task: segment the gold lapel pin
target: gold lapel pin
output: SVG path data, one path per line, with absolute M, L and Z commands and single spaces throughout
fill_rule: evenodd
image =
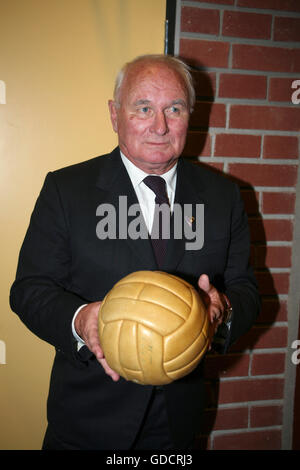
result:
M 185 219 L 189 226 L 191 226 L 194 221 L 195 221 L 195 217 L 191 216 L 193 217 L 190 217 L 186 216 Z

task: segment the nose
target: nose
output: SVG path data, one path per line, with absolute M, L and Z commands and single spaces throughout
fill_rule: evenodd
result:
M 161 111 L 156 113 L 151 127 L 151 131 L 159 135 L 165 135 L 168 131 L 168 125 L 166 117 L 163 111 Z

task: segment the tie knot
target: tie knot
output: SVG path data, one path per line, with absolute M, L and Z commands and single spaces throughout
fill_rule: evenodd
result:
M 162 177 L 158 176 L 150 175 L 145 178 L 144 178 L 143 182 L 155 193 L 156 197 L 155 202 L 159 204 L 165 203 L 169 204 L 169 202 L 166 189 L 166 183 L 165 181 Z

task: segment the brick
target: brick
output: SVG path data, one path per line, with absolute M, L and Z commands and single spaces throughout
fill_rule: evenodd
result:
M 228 67 L 228 62 L 229 50 L 230 44 L 227 42 L 199 40 L 195 39 L 181 39 L 180 44 L 180 56 L 192 65 L 199 67 Z
M 214 155 L 217 156 L 247 157 L 251 157 L 256 158 L 260 156 L 261 142 L 261 136 L 248 135 L 234 134 L 217 134 L 216 136 L 215 151 Z
M 236 74 L 226 73 L 226 74 L 220 74 L 219 97 L 239 98 L 254 99 L 266 99 L 266 94 L 267 78 L 262 75 L 258 75 Z
M 248 331 L 254 336 L 256 336 L 255 349 L 285 348 L 287 345 L 287 340 L 288 330 L 286 326 L 275 326 L 269 327 L 261 326 L 254 326 L 252 330 Z
M 292 89 L 292 84 L 295 79 L 293 78 L 286 78 L 274 77 L 270 79 L 269 90 L 269 94 L 268 98 L 270 101 L 285 102 L 291 102 L 291 98 L 292 94 L 294 91 L 294 89 Z
M 220 15 L 218 10 L 210 9 L 187 7 L 183 6 L 181 10 L 181 32 L 192 32 L 197 33 L 218 35 L 219 31 Z
M 264 220 L 263 224 L 265 232 L 266 239 L 269 241 L 292 241 L 293 237 L 293 222 L 290 220 L 285 220 L 267 219 L 269 220 Z
M 197 96 L 203 98 L 211 98 L 215 96 L 216 90 L 216 73 L 214 72 L 192 71 L 192 73 L 194 84 L 195 91 Z
M 266 238 L 265 225 L 266 221 L 262 219 L 260 215 L 257 218 L 255 215 L 248 216 L 248 223 L 250 235 L 251 242 L 252 244 L 261 243 L 265 244 L 267 240 Z
M 292 158 L 298 159 L 298 137 L 288 136 L 268 135 L 264 136 L 263 149 L 263 158 L 281 158 L 294 159 Z
M 300 107 L 268 106 L 242 105 L 231 105 L 230 114 L 230 128 L 241 129 L 247 129 L 292 131 L 298 132 L 300 129 Z
M 223 18 L 223 27 L 222 32 L 223 36 L 239 37 L 243 38 L 264 39 L 270 39 L 271 33 L 272 16 L 267 14 L 249 13 L 242 12 L 238 11 L 225 11 Z
M 211 136 L 204 132 L 193 131 L 189 131 L 187 135 L 186 143 L 185 147 L 183 151 L 183 156 L 188 157 L 193 157 L 201 155 L 204 156 L 211 156 Z
M 259 242 L 266 242 L 266 237 L 264 223 L 263 219 L 260 217 L 249 217 L 248 220 L 251 241 L 252 243 Z
M 278 374 L 283 374 L 285 369 L 285 353 L 269 353 L 267 354 L 253 354 L 251 369 L 251 375 L 257 375 Z
M 267 271 L 262 272 L 256 272 L 256 279 L 259 286 L 259 290 L 262 295 L 288 294 L 289 288 L 289 273 L 271 273 Z
M 232 67 L 235 69 L 242 69 L 264 71 L 268 71 L 288 73 L 295 73 L 300 72 L 300 49 L 293 48 L 275 47 L 241 44 L 232 44 Z
M 279 327 L 273 326 L 273 327 L 262 325 L 255 325 L 236 342 L 231 348 L 232 353 L 245 350 L 249 348 L 254 349 L 285 348 L 287 345 L 287 327 Z
M 237 429 L 242 428 L 247 428 L 248 424 L 248 407 L 233 407 L 235 408 L 223 409 L 218 408 L 205 411 L 203 421 L 204 421 L 202 431 L 203 433 L 208 434 L 213 430 Z
M 228 403 L 245 402 L 262 400 L 283 399 L 284 380 L 280 378 L 256 378 L 254 379 L 228 380 L 228 381 L 220 382 L 219 391 L 219 404 Z
M 247 214 L 250 215 L 258 214 L 259 212 L 259 193 L 252 190 L 241 190 L 241 196 L 243 200 L 245 208 Z
M 265 220 L 260 218 L 250 217 L 249 222 L 250 233 L 252 242 L 266 242 L 266 240 L 271 241 L 292 241 L 293 237 L 293 221 L 286 219 L 269 219 Z
M 212 103 L 197 101 L 195 105 L 194 110 L 190 118 L 190 127 L 192 128 L 194 127 L 203 129 L 208 130 L 209 127 L 225 127 L 226 121 L 226 105 L 221 103 Z
M 260 427 L 281 425 L 283 421 L 283 409 L 281 405 L 256 405 L 250 407 L 250 427 Z
M 219 355 L 211 354 L 207 356 L 205 363 L 205 377 L 209 379 L 219 377 L 248 376 L 249 364 L 250 359 L 248 354 L 237 354 Z
M 247 432 L 243 432 L 228 434 L 219 435 L 214 437 L 213 450 L 281 450 L 281 430 L 273 430 L 267 429 L 265 430 Z
M 262 212 L 265 214 L 293 214 L 295 210 L 295 206 L 296 194 L 288 192 L 286 193 L 280 192 L 282 193 L 274 192 L 265 192 L 262 196 Z
M 264 268 L 266 267 L 271 268 L 287 268 L 291 267 L 291 247 L 287 246 L 255 246 L 255 268 Z
M 243 7 L 267 9 L 276 10 L 288 11 L 292 11 L 299 12 L 300 8 L 299 0 L 238 0 L 237 6 Z
M 287 313 L 287 302 L 284 300 L 280 300 L 276 297 L 272 298 L 273 297 L 265 297 L 267 298 L 262 297 L 262 306 L 260 314 L 257 319 L 257 324 L 261 323 L 265 324 L 269 323 L 273 323 L 276 321 L 287 321 L 288 316 Z
M 230 175 L 243 181 L 244 185 L 265 186 L 271 187 L 274 186 L 280 186 L 284 187 L 295 186 L 297 179 L 297 165 L 281 165 L 271 164 L 271 165 L 255 163 L 253 164 L 249 163 L 245 164 L 241 163 L 228 163 L 228 172 Z
M 275 17 L 274 26 L 274 41 L 285 41 L 289 42 L 296 41 L 300 41 L 300 18 L 282 17 Z

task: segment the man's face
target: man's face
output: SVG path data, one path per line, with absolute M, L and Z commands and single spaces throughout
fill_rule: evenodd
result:
M 119 100 L 120 104 L 110 101 L 109 106 L 113 128 L 118 134 L 120 148 L 124 155 L 138 167 L 148 173 L 162 174 L 170 169 L 177 161 L 184 147 L 188 125 L 189 115 L 187 92 L 181 78 L 175 71 L 163 64 L 147 64 L 137 64 L 131 68 L 121 87 Z

